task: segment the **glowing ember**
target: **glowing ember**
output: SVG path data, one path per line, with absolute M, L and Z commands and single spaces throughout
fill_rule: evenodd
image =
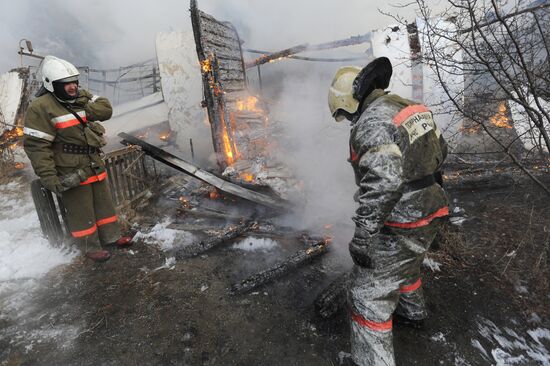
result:
M 254 176 L 252 174 L 248 173 L 241 173 L 240 176 L 241 179 L 247 182 L 253 182 L 254 180 Z
M 25 164 L 20 162 L 16 162 L 14 166 L 16 170 L 17 169 L 21 169 L 25 168 Z
M 510 120 L 507 116 L 507 111 L 506 102 L 501 102 L 498 107 L 498 111 L 496 114 L 489 118 L 490 123 L 497 127 L 502 128 L 506 128 L 510 129 L 514 127 L 510 124 Z
M 186 208 L 190 208 L 190 204 L 188 200 L 183 196 L 182 196 L 178 198 L 180 199 L 179 200 L 183 207 Z
M 209 192 L 209 198 L 213 200 L 218 199 L 220 196 L 217 190 L 213 190 Z
M 478 133 L 480 130 L 480 126 L 478 125 L 470 127 L 467 128 L 463 126 L 460 129 L 460 131 L 467 134 L 471 134 Z
M 170 132 L 166 132 L 159 134 L 159 139 L 165 141 L 167 141 L 171 136 L 171 132 L 169 131 Z

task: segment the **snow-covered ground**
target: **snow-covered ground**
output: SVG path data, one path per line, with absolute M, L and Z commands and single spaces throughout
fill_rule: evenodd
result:
M 52 247 L 42 235 L 38 219 L 30 193 L 29 180 L 25 177 L 18 177 L 6 184 L 0 185 L 0 199 L 1 203 L 0 216 L 0 320 L 13 325 L 0 331 L 0 339 L 7 337 L 11 343 L 23 342 L 30 351 L 32 345 L 45 339 L 55 339 L 61 341 L 60 346 L 67 343 L 65 337 L 77 329 L 52 329 L 48 332 L 39 330 L 28 333 L 20 327 L 28 322 L 32 322 L 36 312 L 33 296 L 41 287 L 41 278 L 53 269 L 59 266 L 70 263 L 77 254 L 75 251 L 60 247 Z
M 167 217 L 165 220 L 155 225 L 147 232 L 139 232 L 134 236 L 134 240 L 139 241 L 141 240 L 147 244 L 153 245 L 157 245 L 164 251 L 172 251 L 190 244 L 196 240 L 195 236 L 190 232 L 168 228 L 171 222 Z
M 472 346 L 480 351 L 483 356 L 490 364 L 503 365 L 517 365 L 534 364 L 538 364 L 546 366 L 550 366 L 550 352 L 546 346 L 550 341 L 550 330 L 545 328 L 539 327 L 536 323 L 532 329 L 527 330 L 527 334 L 519 334 L 514 330 L 508 327 L 500 328 L 491 321 L 487 319 L 481 318 L 477 324 L 480 337 L 479 339 L 472 339 Z

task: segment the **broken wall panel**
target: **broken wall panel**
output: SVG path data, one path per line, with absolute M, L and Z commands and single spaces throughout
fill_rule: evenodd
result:
M 212 135 L 212 140 L 218 163 L 225 177 L 237 183 L 248 183 L 257 185 L 268 186 L 282 196 L 288 190 L 279 182 L 273 182 L 266 178 L 270 176 L 268 167 L 281 167 L 281 163 L 277 161 L 277 148 L 274 138 L 272 122 L 269 121 L 267 108 L 258 97 L 248 92 L 244 62 L 239 35 L 231 23 L 220 21 L 198 9 L 196 0 L 191 0 L 191 17 L 197 53 L 201 68 L 204 98 L 203 104 L 207 109 Z

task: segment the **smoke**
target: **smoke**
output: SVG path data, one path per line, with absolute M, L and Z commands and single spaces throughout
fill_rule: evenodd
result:
M 99 68 L 112 68 L 152 58 L 155 54 L 155 36 L 158 31 L 190 30 L 189 2 L 184 0 L 140 1 L 120 0 L 116 1 L 102 0 L 83 2 L 52 0 L 45 2 L 22 0 L 15 2 L 3 2 L 0 6 L 0 45 L 3 51 L 0 57 L 0 73 L 18 65 L 17 44 L 21 38 L 31 39 L 37 54 L 54 54 L 78 64 Z M 355 189 L 352 170 L 347 162 L 349 125 L 345 122 L 336 125 L 329 114 L 326 99 L 328 88 L 335 71 L 347 63 L 317 63 L 293 60 L 285 60 L 262 67 L 264 97 L 277 102 L 272 105 L 272 116 L 282 121 L 288 136 L 281 144 L 285 149 L 282 157 L 303 181 L 307 202 L 298 219 L 291 220 L 299 226 L 315 229 L 333 223 L 343 243 L 351 237 L 350 220 L 354 210 L 352 196 Z M 244 0 L 198 0 L 199 8 L 219 19 L 231 21 L 237 28 L 245 47 L 274 51 L 304 43 L 320 43 L 366 33 L 371 30 L 383 28 L 394 22 L 391 18 L 381 15 L 378 9 L 393 13 L 399 13 L 407 19 L 414 19 L 413 7 L 395 9 L 388 0 L 378 1 L 350 0 L 346 1 Z M 332 57 L 365 56 L 365 46 L 357 46 L 310 55 Z M 253 68 L 248 75 L 254 89 L 260 91 Z M 357 62 L 361 67 L 367 62 L 366 58 Z M 434 5 L 443 6 L 437 1 L 433 1 Z M 26 63 L 33 61 L 25 58 Z

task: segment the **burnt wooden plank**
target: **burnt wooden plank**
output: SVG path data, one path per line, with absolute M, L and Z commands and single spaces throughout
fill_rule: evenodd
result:
M 297 252 L 283 261 L 268 269 L 262 271 L 232 286 L 231 290 L 232 294 L 242 294 L 251 291 L 272 281 L 279 278 L 302 265 L 307 263 L 327 252 L 327 240 L 323 239 L 319 239 L 317 242 L 309 246 L 309 248 L 301 250 Z
M 125 133 L 121 133 L 117 135 L 125 140 L 121 143 L 139 145 L 143 151 L 155 159 L 164 163 L 178 170 L 205 182 L 219 189 L 224 192 L 240 197 L 244 199 L 276 209 L 282 210 L 286 209 L 290 206 L 286 201 L 269 196 L 265 194 L 253 191 L 222 179 L 190 163 L 140 139 Z

